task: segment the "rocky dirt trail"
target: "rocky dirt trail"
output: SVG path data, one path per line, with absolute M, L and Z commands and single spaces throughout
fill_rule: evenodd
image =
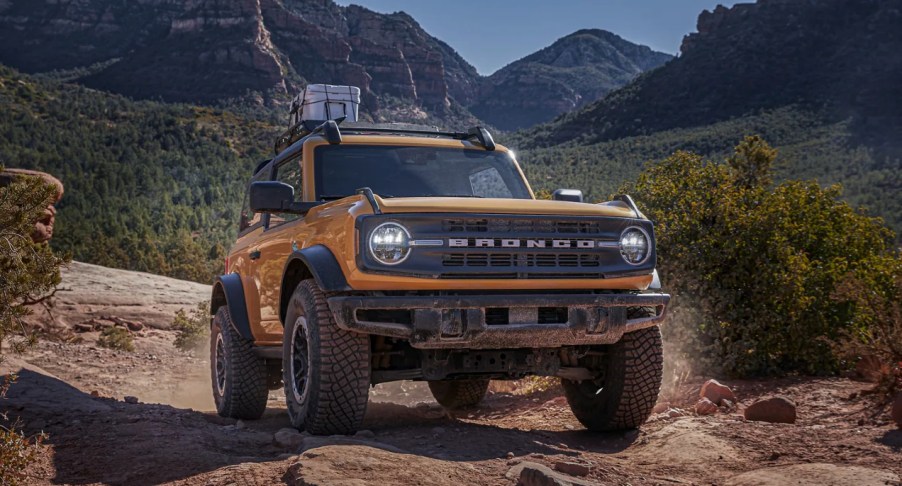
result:
M 113 351 L 96 346 L 97 331 L 70 334 L 67 342 L 43 342 L 26 354 L 0 364 L 1 372 L 18 371 L 19 379 L 0 406 L 12 418 L 20 418 L 27 433 L 47 432 L 48 455 L 32 469 L 29 484 L 203 485 L 252 484 L 501 484 L 718 484 L 731 485 L 774 484 L 899 485 L 902 474 L 902 433 L 864 392 L 873 385 L 842 378 L 815 378 L 728 382 L 739 404 L 702 417 L 693 412 L 702 381 L 684 383 L 660 400 L 658 412 L 642 430 L 597 435 L 583 430 L 555 390 L 529 395 L 496 391 L 477 409 L 450 414 L 438 407 L 421 384 L 403 383 L 373 389 L 364 431 L 352 437 L 316 437 L 289 431 L 282 398 L 274 393 L 264 419 L 245 422 L 219 418 L 212 410 L 206 357 L 183 354 L 171 345 L 175 333 L 165 330 L 177 308 L 189 308 L 208 297 L 208 286 L 75 263 L 64 275 L 63 290 L 57 296 L 52 325 L 48 316 L 33 316 L 62 331 L 94 319 L 119 317 L 144 324 L 135 334 L 136 352 Z M 798 419 L 794 425 L 746 421 L 741 412 L 757 398 L 779 394 L 797 403 Z

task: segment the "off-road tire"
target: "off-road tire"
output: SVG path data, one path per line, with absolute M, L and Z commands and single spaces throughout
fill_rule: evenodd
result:
M 254 353 L 252 342 L 242 337 L 234 328 L 228 308 L 222 305 L 217 311 L 214 317 L 211 330 L 211 342 L 210 346 L 212 389 L 217 412 L 220 416 L 241 419 L 259 419 L 265 411 L 268 397 L 267 378 L 267 369 L 265 360 Z M 217 347 L 220 343 L 221 360 L 217 363 Z
M 366 412 L 371 371 L 370 342 L 369 336 L 340 329 L 335 322 L 324 295 L 314 280 L 309 279 L 300 283 L 294 292 L 288 305 L 283 341 L 283 381 L 290 420 L 294 427 L 317 435 L 350 434 L 359 428 Z M 302 374 L 307 378 L 300 399 L 296 398 L 292 359 L 293 336 L 300 325 L 306 340 L 306 369 Z
M 596 361 L 587 363 L 592 371 L 599 371 L 603 376 L 601 391 L 596 393 L 600 386 L 587 380 L 578 382 L 562 379 L 561 383 L 574 416 L 589 430 L 602 431 L 632 429 L 641 426 L 648 418 L 657 400 L 663 375 L 663 355 L 660 329 L 656 326 L 624 334 L 618 343 L 603 347 L 603 356 L 598 356 Z M 632 308 L 630 318 L 653 315 L 654 308 Z
M 428 384 L 431 392 L 436 401 L 446 409 L 456 409 L 474 406 L 481 402 L 487 392 L 490 380 L 474 379 L 468 380 L 441 380 L 429 381 Z

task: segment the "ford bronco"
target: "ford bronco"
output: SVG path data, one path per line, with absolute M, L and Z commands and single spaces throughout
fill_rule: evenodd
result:
M 447 408 L 474 406 L 486 395 L 490 380 L 510 380 L 532 375 L 559 377 L 568 402 L 577 419 L 590 430 L 635 429 L 647 419 L 655 403 L 662 379 L 662 343 L 659 327 L 670 298 L 658 290 L 653 226 L 627 195 L 599 204 L 584 203 L 578 190 L 556 190 L 553 200 L 537 200 L 510 150 L 495 143 L 486 129 L 478 127 L 462 133 L 352 126 L 331 120 L 300 124 L 291 137 L 282 138 L 278 155 L 258 166 L 250 181 L 240 216 L 240 232 L 212 291 L 211 375 L 217 412 L 226 417 L 258 419 L 266 408 L 269 390 L 284 388 L 291 424 L 314 434 L 352 433 L 363 421 L 370 385 L 399 380 L 425 380 L 438 403 Z

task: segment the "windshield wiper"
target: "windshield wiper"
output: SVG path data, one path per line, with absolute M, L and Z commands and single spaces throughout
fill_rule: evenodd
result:
M 352 195 L 320 195 L 319 197 L 321 201 L 330 201 L 342 199 Z M 376 194 L 381 198 L 392 198 L 396 196 L 390 195 Z

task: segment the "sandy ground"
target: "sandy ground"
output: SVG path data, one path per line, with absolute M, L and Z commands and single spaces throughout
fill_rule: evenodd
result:
M 274 392 L 263 420 L 243 422 L 220 418 L 212 412 L 207 357 L 182 353 L 172 347 L 173 332 L 147 328 L 136 335 L 135 353 L 113 351 L 95 346 L 96 333 L 82 333 L 67 342 L 41 342 L 35 348 L 0 365 L 0 372 L 18 371 L 20 377 L 0 406 L 13 419 L 20 419 L 27 433 L 47 432 L 48 455 L 30 471 L 29 484 L 215 484 L 515 484 L 523 467 L 560 467 L 559 462 L 586 465 L 587 476 L 562 474 L 558 479 L 579 484 L 802 484 L 869 485 L 902 484 L 902 431 L 891 425 L 886 411 L 873 405 L 870 396 L 860 394 L 872 385 L 843 378 L 808 378 L 730 382 L 740 401 L 737 409 L 702 418 L 690 411 L 701 382 L 686 383 L 666 395 L 668 403 L 683 415 L 657 414 L 639 431 L 599 434 L 583 431 L 556 390 L 526 396 L 493 392 L 479 408 L 450 414 L 435 404 L 421 384 L 404 383 L 374 388 L 363 432 L 356 437 L 303 437 L 296 446 L 280 446 L 273 435 L 288 424 L 281 396 Z M 99 315 L 138 319 L 155 328 L 166 328 L 175 310 L 206 299 L 208 287 L 145 275 L 74 264 L 64 277 L 63 288 L 72 288 L 72 293 L 61 292 L 53 313 L 56 320 L 71 325 Z M 780 393 L 798 403 L 799 420 L 794 426 L 744 421 L 740 410 L 757 398 Z M 124 396 L 138 397 L 138 403 L 125 403 Z

